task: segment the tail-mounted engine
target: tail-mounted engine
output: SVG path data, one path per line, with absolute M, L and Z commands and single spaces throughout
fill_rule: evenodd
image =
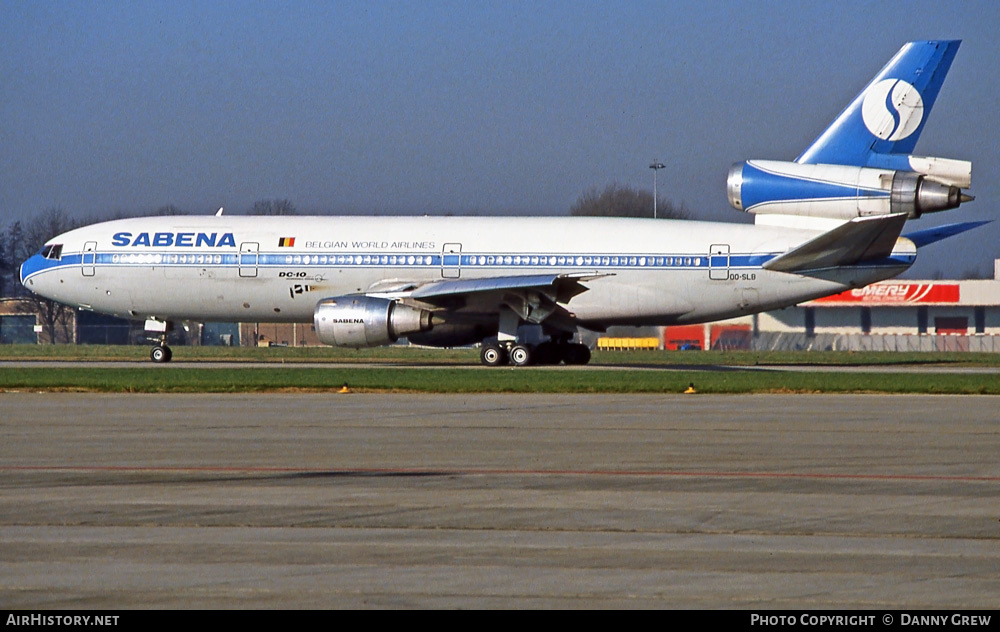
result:
M 730 171 L 727 181 L 727 191 L 731 205 L 738 210 L 759 214 L 775 214 L 844 219 L 866 216 L 905 213 L 913 219 L 927 213 L 953 209 L 974 198 L 961 190 L 971 185 L 971 163 L 966 161 L 907 156 L 911 171 L 867 167 L 754 160 L 735 164 Z
M 314 315 L 315 330 L 320 341 L 328 345 L 350 347 L 373 347 L 394 343 L 402 336 L 428 331 L 432 327 L 431 312 L 386 299 L 362 296 L 341 296 L 321 300 L 317 305 Z

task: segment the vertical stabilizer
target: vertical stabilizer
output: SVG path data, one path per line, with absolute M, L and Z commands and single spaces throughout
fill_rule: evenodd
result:
M 924 126 L 960 44 L 959 40 L 913 41 L 905 45 L 822 134 L 795 160 L 799 163 L 849 165 L 863 167 L 892 167 L 892 155 L 911 154 Z

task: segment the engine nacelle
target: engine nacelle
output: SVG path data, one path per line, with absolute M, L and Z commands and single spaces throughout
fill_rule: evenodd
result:
M 727 191 L 731 205 L 738 210 L 759 214 L 775 214 L 842 219 L 899 213 L 915 218 L 925 213 L 954 209 L 973 198 L 963 192 L 958 184 L 968 181 L 961 174 L 966 164 L 971 175 L 971 163 L 938 159 L 921 159 L 932 162 L 938 172 L 933 175 L 915 172 L 880 168 L 754 160 L 735 164 L 730 171 L 727 181 Z M 941 163 L 948 165 L 956 174 L 941 174 Z
M 362 296 L 341 296 L 321 300 L 317 305 L 314 315 L 315 330 L 320 341 L 327 345 L 347 347 L 373 347 L 395 343 L 401 336 L 431 330 L 431 312 L 386 299 Z
M 432 330 L 408 335 L 409 342 L 413 344 L 435 347 L 458 347 L 478 343 L 491 336 L 496 335 L 496 327 L 491 328 L 483 324 L 459 323 L 439 323 L 435 322 Z

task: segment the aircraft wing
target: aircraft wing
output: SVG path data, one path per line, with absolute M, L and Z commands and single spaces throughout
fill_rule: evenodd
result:
M 610 275 L 594 273 L 573 273 L 571 274 L 547 274 L 491 277 L 474 279 L 446 280 L 425 284 L 413 290 L 410 294 L 411 298 L 432 303 L 439 299 L 461 295 L 502 291 L 518 291 L 533 290 L 554 292 L 557 302 L 564 302 L 588 289 L 580 282 Z
M 574 316 L 563 306 L 573 297 L 586 291 L 585 281 L 612 275 L 596 272 L 511 275 L 466 279 L 447 279 L 401 288 L 394 292 L 369 294 L 401 299 L 407 299 L 442 308 L 455 309 L 472 305 L 495 309 L 500 306 L 506 306 L 526 322 L 539 323 L 545 320 L 547 325 L 570 331 L 575 327 Z
M 851 265 L 864 261 L 884 258 L 891 254 L 907 218 L 905 213 L 855 218 L 796 247 L 763 264 L 764 269 L 783 272 L 796 272 Z

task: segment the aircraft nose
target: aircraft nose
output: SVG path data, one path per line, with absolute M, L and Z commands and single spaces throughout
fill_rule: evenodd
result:
M 19 275 L 22 285 L 28 289 L 32 290 L 30 277 L 43 269 L 43 259 L 40 254 L 35 254 L 22 263 L 19 270 Z

